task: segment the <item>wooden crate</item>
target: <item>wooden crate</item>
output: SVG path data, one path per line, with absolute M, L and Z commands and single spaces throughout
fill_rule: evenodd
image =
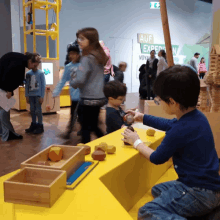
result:
M 66 188 L 66 173 L 65 171 L 41 169 L 26 167 L 6 181 L 4 183 L 4 201 L 6 202 L 22 204 L 38 206 L 47 207 L 51 207 L 63 193 Z
M 21 164 L 21 168 L 26 167 L 33 167 L 41 169 L 50 169 L 63 170 L 67 172 L 67 178 L 69 178 L 85 161 L 85 155 L 84 150 L 82 147 L 58 145 L 52 145 L 22 163 Z M 63 158 L 60 162 L 55 162 L 49 161 L 50 165 L 51 166 L 43 165 L 36 164 L 40 161 L 47 161 L 50 148 L 56 146 L 62 148 L 63 152 Z
M 154 101 L 155 100 L 147 100 L 146 102 L 145 100 L 144 114 L 146 114 L 154 116 L 161 117 L 169 119 L 177 118 L 176 117 L 175 115 L 170 115 L 168 114 L 163 110 L 161 105 L 156 105 Z

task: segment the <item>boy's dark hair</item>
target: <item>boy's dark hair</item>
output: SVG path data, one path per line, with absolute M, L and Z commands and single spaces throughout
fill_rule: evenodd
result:
M 180 104 L 180 110 L 186 110 L 190 107 L 196 107 L 198 101 L 198 97 L 200 92 L 200 82 L 197 74 L 194 70 L 187 66 L 175 65 L 161 72 L 157 78 L 154 84 L 154 93 L 159 96 L 162 100 L 169 104 L 170 100 L 168 99 L 170 98 L 174 99 L 176 102 Z
M 201 54 L 197 52 L 193 55 L 196 56 Z
M 41 55 L 38 53 L 34 53 L 26 52 L 25 55 L 26 55 L 28 60 L 31 60 L 32 63 L 39 62 L 40 58 L 41 60 Z
M 120 69 L 125 66 L 127 69 L 127 63 L 125 62 L 120 62 L 119 65 L 119 69 Z
M 68 53 L 72 51 L 77 53 L 80 54 L 80 51 L 78 47 L 74 46 L 70 46 L 68 49 Z
M 157 53 L 156 52 L 155 50 L 151 50 L 150 53 L 151 54 L 153 52 Z
M 120 96 L 126 96 L 127 90 L 127 89 L 126 85 L 116 80 L 112 81 L 111 81 L 107 83 L 104 87 L 104 93 L 106 98 L 112 97 L 112 98 L 116 99 Z
M 166 61 L 166 54 L 165 50 L 160 50 L 162 56 Z

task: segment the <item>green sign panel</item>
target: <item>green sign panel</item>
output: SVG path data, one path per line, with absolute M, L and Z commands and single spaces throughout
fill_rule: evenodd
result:
M 153 44 L 141 43 L 141 53 L 144 54 L 150 54 L 151 49 L 152 50 L 155 50 L 157 54 L 160 50 L 164 49 L 163 50 L 167 49 L 165 48 L 165 44 Z M 172 45 L 173 56 L 176 56 L 178 51 L 179 47 L 178 45 Z
M 150 2 L 150 9 L 160 9 L 160 3 L 158 2 Z

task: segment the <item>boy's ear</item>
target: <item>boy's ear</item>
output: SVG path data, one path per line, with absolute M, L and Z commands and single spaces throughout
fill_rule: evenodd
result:
M 111 97 L 108 97 L 108 101 L 109 100 L 111 101 L 115 99 Z
M 177 103 L 173 100 L 175 99 L 170 98 L 170 104 L 174 104 Z

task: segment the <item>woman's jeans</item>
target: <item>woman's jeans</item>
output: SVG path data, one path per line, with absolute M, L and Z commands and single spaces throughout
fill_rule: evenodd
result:
M 70 114 L 71 112 L 70 120 L 67 127 L 68 131 L 68 133 L 71 133 L 73 129 L 74 125 L 76 121 L 77 115 L 78 101 L 71 101 L 71 109 Z
M 32 118 L 32 122 L 35 123 L 36 123 L 36 117 L 38 117 L 38 123 L 41 124 L 43 123 L 43 119 L 42 112 L 41 104 L 39 102 L 40 97 L 36 96 L 30 96 L 29 99 L 30 105 L 30 109 Z
M 110 74 L 104 74 L 104 85 L 105 85 L 109 82 L 110 78 Z M 109 103 L 108 102 L 108 99 L 106 98 L 105 104 Z
M 90 142 L 90 134 L 93 130 L 97 136 L 99 138 L 103 136 L 104 136 L 104 134 L 98 127 L 98 120 L 100 109 L 100 108 L 101 107 L 97 106 L 79 105 L 78 110 L 78 114 L 79 118 L 82 128 L 81 127 L 82 135 L 82 143 L 86 143 Z
M 0 108 L 0 136 L 2 141 L 4 142 L 8 140 L 10 132 L 11 132 L 17 136 L 20 136 L 16 133 L 15 132 L 13 126 L 10 121 L 10 111 L 6 112 L 1 106 Z
M 192 188 L 188 187 L 184 184 L 178 181 L 171 181 L 163 183 L 157 185 L 152 188 L 152 194 L 155 198 L 153 201 L 146 204 L 139 209 L 138 220 L 149 220 L 147 219 L 156 220 L 185 220 L 189 219 L 194 216 L 201 220 L 204 215 L 211 213 L 205 218 L 210 220 L 214 220 L 220 219 L 220 192 L 214 192 L 210 190 L 201 189 L 197 188 Z

